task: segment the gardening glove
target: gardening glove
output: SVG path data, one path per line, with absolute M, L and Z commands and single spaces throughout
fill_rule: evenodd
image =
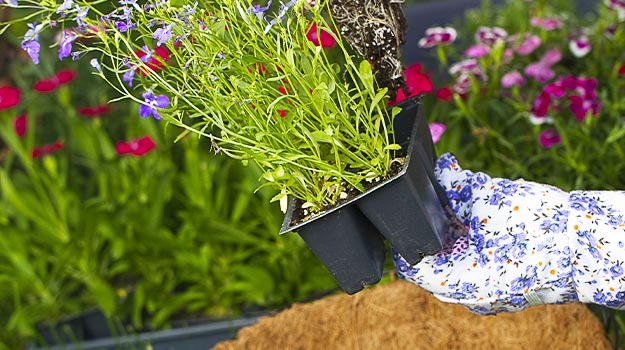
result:
M 461 225 L 450 225 L 452 241 L 438 254 L 427 257 L 412 267 L 395 251 L 393 256 L 399 276 L 424 288 L 442 301 L 460 304 L 477 314 L 518 311 L 530 306 L 541 304 L 576 302 L 595 303 L 616 308 L 625 308 L 625 279 L 623 267 L 625 260 L 625 192 L 609 191 L 576 191 L 568 193 L 552 186 L 527 181 L 492 178 L 484 173 L 462 170 L 457 161 L 450 153 L 438 158 L 435 170 L 438 181 L 444 187 L 451 207 Z

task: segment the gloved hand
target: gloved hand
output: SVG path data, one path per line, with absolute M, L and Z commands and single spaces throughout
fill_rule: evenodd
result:
M 485 174 L 462 170 L 457 161 L 450 153 L 438 158 L 435 171 L 438 181 L 445 189 L 453 210 L 462 225 L 454 231 L 457 239 L 436 255 L 426 257 L 415 266 L 411 266 L 394 251 L 393 255 L 399 276 L 424 288 L 442 301 L 460 304 L 479 314 L 491 314 L 504 311 L 517 311 L 533 305 L 548 303 L 565 303 L 578 301 L 573 265 L 577 251 L 572 251 L 571 240 L 577 240 L 567 228 L 570 213 L 569 194 L 555 187 L 522 180 L 511 181 L 506 179 L 492 178 Z

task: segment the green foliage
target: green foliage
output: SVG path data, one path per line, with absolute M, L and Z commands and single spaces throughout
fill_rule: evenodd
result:
M 0 348 L 18 349 L 38 337 L 35 325 L 50 325 L 71 315 L 98 307 L 112 320 L 128 321 L 134 331 L 167 327 L 178 318 L 227 316 L 239 314 L 249 308 L 276 308 L 335 286 L 334 282 L 297 235 L 278 236 L 282 216 L 276 204 L 269 204 L 271 194 L 263 189 L 253 194 L 262 173 L 255 165 L 248 166 L 212 153 L 209 141 L 190 135 L 174 143 L 179 133 L 173 128 L 163 128 L 156 121 L 137 117 L 137 104 L 123 100 L 110 105 L 112 111 L 100 117 L 85 117 L 77 113 L 77 107 L 98 105 L 113 96 L 107 85 L 97 83 L 87 67 L 79 66 L 78 78 L 45 95 L 31 90 L 34 82 L 57 71 L 50 60 L 44 59 L 40 68 L 20 61 L 14 79 L 22 93 L 21 103 L 13 109 L 0 110 L 0 135 L 3 141 L 0 166 L 0 284 Z M 115 143 L 149 134 L 157 147 L 142 156 L 116 154 Z M 34 146 L 64 140 L 64 148 L 33 160 L 31 153 Z M 24 112 L 28 115 L 26 134 L 18 138 L 13 126 L 14 117 Z

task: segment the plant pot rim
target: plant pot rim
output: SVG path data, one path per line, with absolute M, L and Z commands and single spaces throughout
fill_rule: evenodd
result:
M 406 149 L 405 157 L 405 161 L 401 169 L 391 177 L 377 183 L 372 187 L 348 200 L 336 206 L 319 213 L 308 219 L 300 222 L 294 225 L 290 225 L 295 208 L 294 209 L 295 202 L 290 195 L 287 210 L 281 227 L 279 233 L 281 235 L 290 232 L 295 231 L 299 228 L 313 221 L 318 220 L 335 211 L 353 204 L 366 195 L 394 181 L 406 173 L 411 160 L 410 155 L 414 146 L 415 148 L 417 143 L 413 142 L 415 136 L 416 124 L 415 124 L 411 133 L 410 141 L 409 145 Z M 412 108 L 420 104 L 423 94 L 422 94 L 411 97 L 387 108 L 391 109 L 394 107 L 398 107 L 402 108 L 402 111 L 408 108 Z

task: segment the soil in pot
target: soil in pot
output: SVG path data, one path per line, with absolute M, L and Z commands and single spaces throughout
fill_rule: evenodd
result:
M 536 306 L 520 312 L 493 316 L 476 316 L 460 306 L 442 303 L 421 288 L 404 281 L 396 281 L 373 287 L 351 296 L 343 294 L 330 296 L 311 303 L 297 304 L 273 316 L 262 318 L 257 324 L 241 329 L 236 340 L 219 343 L 212 349 L 219 350 L 264 349 L 497 349 L 611 349 L 598 318 L 582 304 Z

